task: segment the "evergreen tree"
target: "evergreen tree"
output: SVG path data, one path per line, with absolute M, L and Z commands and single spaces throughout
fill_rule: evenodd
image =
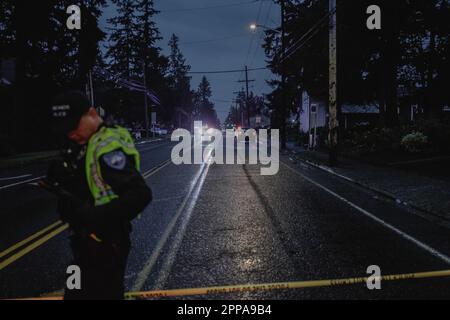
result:
M 214 104 L 210 100 L 212 93 L 209 81 L 204 75 L 201 81 L 195 94 L 194 113 L 194 120 L 201 120 L 204 124 L 208 124 L 208 126 L 217 128 L 220 126 L 220 122 L 217 116 L 216 112 L 214 108 Z
M 101 9 L 106 5 L 106 0 L 82 0 L 80 8 L 82 13 L 81 28 L 78 33 L 78 51 L 77 55 L 78 71 L 78 78 L 81 85 L 87 83 L 88 72 L 91 71 L 94 66 L 101 63 L 102 59 L 100 50 L 99 43 L 104 40 L 106 33 L 101 30 L 99 26 L 99 21 L 102 11 Z
M 193 95 L 190 86 L 190 82 L 191 78 L 188 74 L 190 67 L 187 63 L 186 60 L 179 47 L 179 38 L 173 33 L 168 43 L 170 49 L 170 53 L 168 57 L 168 66 L 167 79 L 169 83 L 169 89 L 171 93 L 170 97 L 166 106 L 167 110 L 174 116 L 178 116 L 179 119 L 185 119 L 178 124 L 190 129 L 191 124 L 189 123 L 191 119 L 185 115 L 192 114 L 193 110 L 192 106 L 193 102 Z
M 152 19 L 159 12 L 154 9 L 153 0 L 138 0 L 134 6 L 136 14 L 136 24 L 135 22 L 136 30 L 134 36 L 136 40 L 135 43 L 132 61 L 133 61 L 133 73 L 136 75 L 142 76 L 143 65 L 150 66 L 159 60 L 157 58 L 160 53 L 160 48 L 155 46 L 156 41 L 161 40 L 159 31 L 155 23 Z
M 315 94 L 325 94 L 328 87 L 328 30 L 324 26 L 327 22 L 324 17 L 328 9 L 328 2 L 324 0 L 275 0 L 276 4 L 284 1 L 285 11 L 285 54 L 282 53 L 281 38 L 281 27 L 275 30 L 267 30 L 263 47 L 269 60 L 269 66 L 273 73 L 281 76 L 284 72 L 286 79 L 285 87 L 281 90 L 281 81 L 276 79 L 269 82 L 273 89 L 272 93 L 268 95 L 269 104 L 273 110 L 272 117 L 272 122 L 276 124 L 282 123 L 282 116 L 296 110 L 300 97 L 299 88 Z M 312 33 L 310 29 L 317 25 L 318 21 L 323 21 Z M 283 100 L 288 104 L 281 108 Z M 287 113 L 281 112 L 282 108 L 286 108 Z M 285 99 L 282 99 L 282 90 L 284 91 Z M 303 36 L 308 33 L 307 38 Z M 302 42 L 297 41 L 302 38 Z
M 107 47 L 106 58 L 111 70 L 114 74 L 119 74 L 129 80 L 134 75 L 132 71 L 138 68 L 134 65 L 136 54 L 135 50 L 136 40 L 136 11 L 135 13 L 136 4 L 136 0 L 113 0 L 112 2 L 117 6 L 117 15 L 114 17 L 107 20 L 107 21 L 112 27 L 110 28 L 111 32 L 108 38 L 109 45 Z
M 15 33 L 12 28 L 12 21 L 14 9 L 14 1 L 10 0 L 4 0 L 0 2 L 0 12 L 2 12 L 2 16 L 0 19 L 0 55 L 5 57 L 8 53 L 8 49 L 12 46 Z
M 230 128 L 234 127 L 232 126 L 237 126 L 240 122 L 239 117 L 240 119 L 239 112 L 239 108 L 238 106 L 234 106 L 232 105 L 226 118 L 224 123 L 227 129 Z
M 9 116 L 11 126 L 7 131 L 17 140 L 14 144 L 18 149 L 25 148 L 29 150 L 49 147 L 41 141 L 50 142 L 51 139 L 42 139 L 46 134 L 50 136 L 47 112 L 51 99 L 58 91 L 70 88 L 84 89 L 87 72 L 99 55 L 98 43 L 104 35 L 99 28 L 97 21 L 105 0 L 87 0 L 80 3 L 83 14 L 81 30 L 69 30 L 66 26 L 67 15 L 66 8 L 73 3 L 68 0 L 34 1 L 30 2 L 5 0 L 1 2 L 0 8 L 4 14 L 0 22 L 1 35 L 0 42 L 2 56 L 13 58 L 15 78 L 11 87 L 13 99 L 13 109 Z M 38 137 L 30 132 L 41 132 L 42 136 Z M 24 120 L 23 114 L 28 115 Z
M 374 1 L 364 0 L 357 1 L 337 0 L 338 40 L 338 102 L 362 103 L 377 101 L 380 106 L 380 127 L 392 127 L 400 124 L 397 111 L 400 84 L 407 88 L 406 92 L 415 97 L 431 117 L 435 117 L 440 107 L 449 101 L 448 90 L 444 89 L 449 79 L 449 62 L 448 58 L 449 46 L 449 27 L 447 22 L 450 17 L 449 0 L 378 0 Z M 307 90 L 310 94 L 326 97 L 328 93 L 328 33 L 327 24 L 328 0 L 285 0 L 286 14 L 286 54 L 285 66 L 287 81 L 284 91 L 288 98 L 292 111 L 299 103 L 300 89 Z M 268 30 L 266 34 L 265 49 L 270 62 L 269 66 L 275 74 L 281 75 L 282 69 L 281 56 L 281 41 L 279 32 Z M 365 11 L 371 5 L 378 5 L 382 11 L 382 30 L 368 30 L 366 23 L 368 16 Z M 274 90 L 268 97 L 272 107 L 281 104 L 280 82 L 276 80 L 270 82 Z M 310 30 L 313 37 L 305 37 L 303 43 L 298 50 L 291 49 L 293 44 Z M 324 23 L 321 28 L 313 28 L 322 19 Z
M 450 103 L 450 95 L 447 89 L 450 78 L 450 62 L 448 58 L 450 51 L 450 38 L 449 40 L 450 28 L 448 22 L 450 18 L 450 1 L 446 0 L 417 1 L 411 1 L 405 16 L 405 23 L 400 36 L 402 51 L 399 78 L 399 83 L 406 87 L 409 92 L 413 92 L 417 96 L 420 106 L 424 108 L 429 118 L 439 118 L 442 106 Z
M 338 2 L 340 8 L 338 16 L 339 26 L 338 35 L 339 55 L 338 59 L 339 91 L 341 99 L 350 100 L 376 100 L 380 102 L 381 126 L 394 126 L 398 124 L 399 86 L 404 87 L 403 92 L 411 96 L 409 103 L 418 102 L 426 111 L 430 117 L 436 117 L 440 107 L 445 101 L 446 90 L 442 86 L 449 69 L 449 65 L 444 53 L 448 48 L 448 38 L 449 30 L 447 21 L 450 16 L 449 0 L 409 0 L 390 1 L 386 0 L 370 1 L 365 0 L 353 3 L 343 0 Z M 368 6 L 373 4 L 378 5 L 382 11 L 382 30 L 368 30 L 365 24 L 367 16 L 363 14 Z M 356 86 L 360 90 L 353 90 Z
M 106 59 L 112 73 L 126 79 L 138 81 L 142 84 L 144 76 L 143 72 L 145 67 L 145 71 L 147 87 L 155 89 L 156 86 L 161 86 L 161 81 L 164 77 L 166 66 L 166 62 L 160 53 L 160 49 L 155 46 L 156 41 L 160 39 L 159 32 L 152 18 L 158 13 L 154 8 L 153 0 L 114 0 L 117 10 L 117 16 L 108 20 L 112 26 L 109 38 L 110 43 L 106 55 Z M 118 111 L 118 116 L 124 118 L 129 122 L 137 121 L 145 124 L 143 107 L 144 101 L 143 93 L 131 92 L 125 88 L 120 90 L 122 98 L 114 108 Z M 148 101 L 149 105 L 152 101 Z
M 191 77 L 187 75 L 191 67 L 188 65 L 179 47 L 179 39 L 174 33 L 169 42 L 170 52 L 169 59 L 169 63 L 168 76 L 170 80 L 171 84 L 171 88 L 175 97 L 174 101 L 177 105 L 177 107 L 180 107 L 187 112 L 191 112 L 192 99 L 190 85 Z

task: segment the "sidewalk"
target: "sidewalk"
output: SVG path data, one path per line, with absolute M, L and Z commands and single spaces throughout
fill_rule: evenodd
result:
M 345 158 L 340 158 L 338 166 L 333 168 L 328 167 L 328 154 L 318 151 L 308 151 L 296 146 L 292 144 L 287 144 L 294 158 L 314 166 L 364 187 L 391 199 L 399 203 L 406 205 L 415 209 L 441 218 L 450 221 L 450 182 L 443 181 L 393 168 L 385 167 L 379 167 L 359 162 Z

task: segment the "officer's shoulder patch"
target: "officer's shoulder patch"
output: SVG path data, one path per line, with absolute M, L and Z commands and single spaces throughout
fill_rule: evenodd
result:
M 118 150 L 105 154 L 103 157 L 104 162 L 110 167 L 117 170 L 123 170 L 126 164 L 126 156 L 122 151 Z

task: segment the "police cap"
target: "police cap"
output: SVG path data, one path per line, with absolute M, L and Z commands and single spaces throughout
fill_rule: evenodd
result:
M 80 91 L 67 91 L 61 94 L 60 94 L 54 98 L 51 108 L 51 116 L 53 124 L 53 129 L 56 134 L 67 134 L 76 129 L 82 116 L 88 111 L 91 106 L 90 102 L 84 93 Z

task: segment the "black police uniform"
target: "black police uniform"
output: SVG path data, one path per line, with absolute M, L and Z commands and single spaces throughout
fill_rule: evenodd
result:
M 133 158 L 126 155 L 119 150 L 106 154 L 101 158 L 101 173 L 104 180 L 112 189 L 118 198 L 105 205 L 99 206 L 94 206 L 94 200 L 88 187 L 85 170 L 85 155 L 87 144 L 72 151 L 63 163 L 56 163 L 49 168 L 48 179 L 55 182 L 72 196 L 59 196 L 58 210 L 62 220 L 69 223 L 71 234 L 71 242 L 74 258 L 73 265 L 79 266 L 81 271 L 81 290 L 74 289 L 65 291 L 65 299 L 123 299 L 124 289 L 123 282 L 127 259 L 130 248 L 131 221 L 145 208 L 152 198 L 152 193 L 141 175 L 136 169 Z
M 74 260 L 72 264 L 80 267 L 81 273 L 81 289 L 65 290 L 65 299 L 123 299 L 124 291 L 124 275 L 130 247 L 131 220 L 135 218 L 147 205 L 152 199 L 152 193 L 142 176 L 136 168 L 133 157 L 128 156 L 119 149 L 103 155 L 100 160 L 100 167 L 102 179 L 109 185 L 118 197 L 105 205 L 95 206 L 93 197 L 88 186 L 85 167 L 87 145 L 80 146 L 74 143 L 70 148 L 65 148 L 64 160 L 53 163 L 49 169 L 47 177 L 49 185 L 56 186 L 58 198 L 58 211 L 62 220 L 69 223 L 70 237 Z M 78 126 L 80 119 L 91 107 L 90 102 L 82 92 L 74 91 L 69 91 L 55 97 L 51 109 L 54 131 L 60 137 L 64 137 Z M 102 124 L 99 129 L 106 124 Z

